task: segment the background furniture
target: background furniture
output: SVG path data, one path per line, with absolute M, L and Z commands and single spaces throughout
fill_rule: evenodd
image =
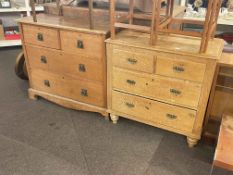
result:
M 0 18 L 1 20 L 2 18 L 4 27 L 14 27 L 18 24 L 16 22 L 15 24 L 15 19 L 19 18 L 25 15 L 28 16 L 32 15 L 31 14 L 31 8 L 29 4 L 29 1 L 31 0 L 14 0 L 16 1 L 12 1 L 11 8 L 1 8 L 0 11 Z M 21 40 L 19 39 L 10 40 L 0 39 L 0 47 L 16 46 L 20 46 L 21 44 Z M 44 8 L 42 5 L 36 5 L 35 10 L 38 12 L 43 12 Z
M 216 166 L 229 170 L 229 171 L 233 171 L 233 154 L 232 150 L 233 144 L 233 116 L 229 114 L 224 114 L 222 120 L 219 134 L 217 147 L 215 153 L 213 164 L 213 169 L 215 165 Z
M 205 119 L 203 136 L 207 144 L 207 142 L 211 143 L 215 143 L 216 142 L 220 124 L 224 113 L 233 113 L 233 100 L 232 102 L 233 96 L 233 54 L 231 53 L 223 53 L 221 58 L 218 62 L 217 65 L 214 79 L 209 100 Z

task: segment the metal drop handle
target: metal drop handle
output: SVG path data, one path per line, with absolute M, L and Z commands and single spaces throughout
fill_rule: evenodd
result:
M 49 80 L 44 80 L 44 85 L 48 87 L 50 87 L 50 83 Z
M 178 66 L 173 66 L 173 70 L 177 72 L 184 72 L 185 71 L 184 67 Z
M 170 89 L 170 92 L 176 95 L 180 95 L 181 93 L 181 91 L 176 89 Z
M 43 41 L 44 40 L 43 35 L 42 33 L 38 33 L 37 36 L 37 40 L 39 41 Z
M 46 64 L 47 62 L 46 56 L 41 56 L 41 63 L 42 63 Z
M 79 71 L 82 72 L 86 72 L 86 68 L 84 64 L 79 64 Z
M 131 85 L 135 85 L 137 83 L 133 80 L 128 80 L 130 79 L 126 80 L 127 83 Z
M 166 114 L 166 117 L 173 120 L 178 118 L 177 117 L 177 116 L 172 114 Z
M 85 89 L 81 89 L 81 95 L 85 97 L 89 96 L 88 95 L 88 91 Z
M 132 103 L 126 102 L 125 105 L 130 108 L 134 108 L 136 106 Z
M 82 40 L 78 40 L 77 43 L 77 48 L 82 49 L 84 49 L 84 44 Z
M 132 58 L 128 58 L 127 61 L 131 64 L 136 64 L 137 62 L 137 60 Z

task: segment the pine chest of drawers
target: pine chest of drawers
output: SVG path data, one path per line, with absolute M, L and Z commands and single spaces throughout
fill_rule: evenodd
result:
M 171 36 L 160 36 L 157 46 L 149 46 L 149 37 L 147 34 L 129 31 L 126 30 L 119 33 L 114 40 L 110 39 L 106 40 L 107 44 L 108 96 L 108 107 L 111 118 L 115 124 L 120 116 L 178 133 L 187 136 L 187 140 L 190 147 L 194 146 L 200 138 L 204 116 L 216 65 L 216 61 L 220 58 L 222 52 L 223 44 L 222 40 L 214 40 L 210 42 L 208 50 L 205 54 L 198 54 L 199 44 L 199 39 L 195 38 Z
M 29 97 L 35 99 L 39 96 L 58 104 L 66 107 L 81 110 L 91 111 L 100 113 L 105 116 L 109 116 L 106 110 L 107 106 L 106 97 L 106 63 L 105 44 L 104 42 L 108 33 L 108 24 L 103 21 L 95 20 L 94 29 L 90 31 L 88 21 L 86 18 L 66 19 L 63 17 L 42 14 L 37 16 L 38 22 L 33 22 L 31 18 L 20 18 L 19 25 L 21 29 L 24 52 L 26 59 L 27 68 L 29 73 L 30 86 L 29 91 Z

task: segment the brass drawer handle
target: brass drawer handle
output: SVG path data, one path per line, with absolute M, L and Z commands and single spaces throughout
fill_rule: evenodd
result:
M 133 80 L 128 80 L 130 79 L 126 80 L 127 83 L 131 85 L 135 85 L 137 83 Z
M 49 80 L 44 80 L 44 85 L 48 87 L 50 87 L 50 83 Z
M 176 95 L 180 95 L 181 93 L 182 92 L 176 89 L 170 89 L 170 92 Z
M 166 114 L 167 118 L 172 119 L 172 120 L 177 119 L 177 116 L 172 114 Z
M 47 62 L 46 56 L 41 56 L 41 60 L 40 58 L 41 62 L 42 63 L 46 64 Z
M 134 108 L 136 106 L 132 103 L 126 102 L 125 105 L 130 108 Z
M 131 64 L 136 64 L 137 62 L 137 60 L 132 58 L 128 58 L 127 61 Z
M 81 89 L 81 95 L 85 97 L 88 97 L 88 91 L 85 89 Z
M 77 48 L 84 49 L 84 44 L 82 40 L 78 40 L 77 43 Z
M 185 70 L 183 67 L 179 66 L 173 66 L 173 70 L 177 72 L 184 72 Z
M 82 72 L 86 72 L 86 68 L 84 64 L 79 64 L 79 71 Z
M 38 33 L 37 36 L 37 40 L 39 41 L 43 41 L 44 39 L 43 38 L 43 34 L 42 33 Z

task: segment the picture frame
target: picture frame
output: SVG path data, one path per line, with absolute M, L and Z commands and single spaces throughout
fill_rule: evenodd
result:
M 10 0 L 0 0 L 0 8 L 11 8 L 11 4 Z

